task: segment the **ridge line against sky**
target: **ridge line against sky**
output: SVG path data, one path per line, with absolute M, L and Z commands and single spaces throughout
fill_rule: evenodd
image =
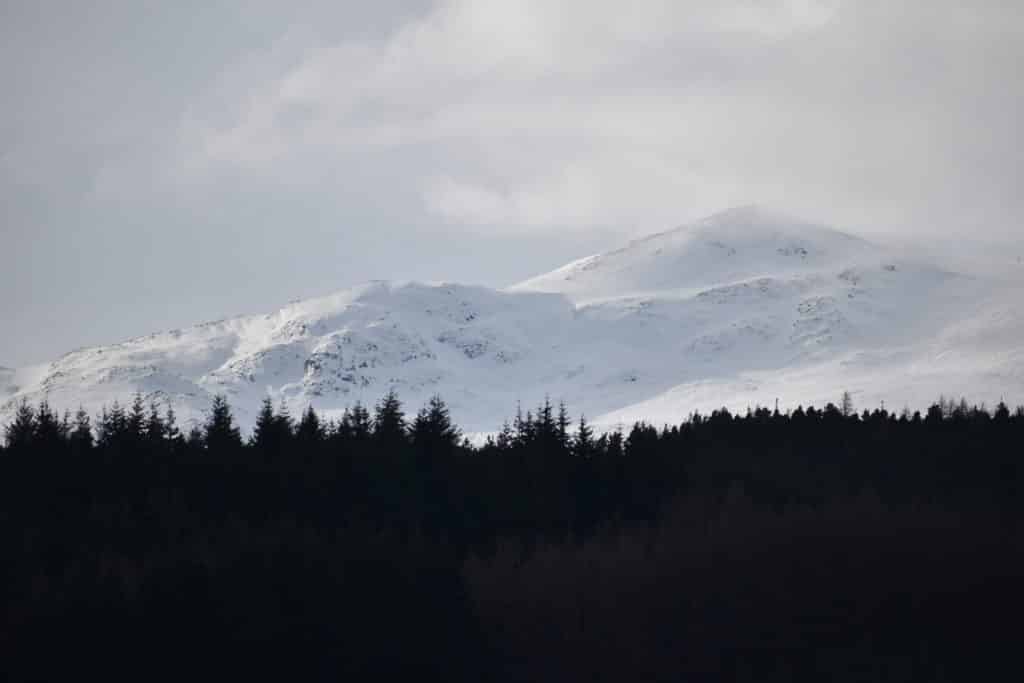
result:
M 276 3 L 268 0 L 162 3 L 14 0 L 0 10 L 0 82 L 7 105 L 0 115 L 0 318 L 11 333 L 0 337 L 0 366 L 20 366 L 81 346 L 274 306 L 374 279 L 454 280 L 500 286 L 736 204 L 764 203 L 831 225 L 888 241 L 953 242 L 960 248 L 1020 237 L 1023 87 L 1016 73 L 1024 58 L 1024 8 L 1017 2 L 795 0 L 659 2 L 615 3 L 603 0 L 549 2 L 480 0 Z

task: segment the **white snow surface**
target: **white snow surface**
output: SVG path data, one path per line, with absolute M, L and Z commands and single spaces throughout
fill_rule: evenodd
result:
M 843 233 L 746 206 L 630 243 L 622 249 L 582 259 L 504 290 L 448 283 L 374 282 L 326 297 L 294 303 L 271 314 L 230 319 L 72 352 L 46 365 L 12 370 L 0 367 L 0 426 L 8 422 L 20 400 L 48 400 L 55 408 L 96 412 L 116 400 L 127 404 L 137 391 L 147 400 L 171 403 L 185 424 L 202 420 L 215 393 L 226 394 L 243 429 L 250 430 L 260 403 L 267 395 L 296 415 L 310 404 L 330 418 L 358 401 L 371 405 L 393 387 L 412 413 L 434 393 L 446 399 L 457 422 L 470 434 L 494 431 L 522 404 L 525 411 L 548 397 L 605 429 L 645 419 L 656 424 L 677 423 L 692 411 L 780 404 L 784 408 L 837 401 L 842 391 L 850 390 L 859 408 L 922 408 L 942 394 L 989 402 L 1024 402 L 1024 279 L 951 271 Z

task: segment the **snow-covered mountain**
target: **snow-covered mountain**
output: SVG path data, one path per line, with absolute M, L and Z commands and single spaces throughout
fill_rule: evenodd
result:
M 394 387 L 412 411 L 436 392 L 447 400 L 457 421 L 469 431 L 492 431 L 521 404 L 530 408 L 547 396 L 607 427 L 641 418 L 672 423 L 692 411 L 724 406 L 823 404 L 849 389 L 860 406 L 922 407 L 942 393 L 968 396 L 977 401 L 1024 401 L 1024 324 L 1019 281 L 956 273 L 836 231 L 748 207 L 720 213 L 695 224 L 638 240 L 616 251 L 586 258 L 502 291 L 447 283 L 375 282 L 327 297 L 295 303 L 268 315 L 235 318 L 73 352 L 47 365 L 0 371 L 0 424 L 8 421 L 18 401 L 47 398 L 55 407 L 96 411 L 116 400 L 127 402 L 135 392 L 172 404 L 184 419 L 201 419 L 214 393 L 227 394 L 242 425 L 251 426 L 260 401 L 268 394 L 297 413 L 310 403 L 330 416 L 359 401 L 370 404 Z

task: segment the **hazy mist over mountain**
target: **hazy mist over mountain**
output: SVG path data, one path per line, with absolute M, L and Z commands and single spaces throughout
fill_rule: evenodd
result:
M 1003 271 L 1020 255 L 1021 205 L 1022 11 L 1020 2 L 900 2 L 829 0 L 634 2 L 628 7 L 608 1 L 392 0 L 372 3 L 334 2 L 15 2 L 0 8 L 0 83 L 6 105 L 0 113 L 0 319 L 19 333 L 0 337 L 0 366 L 21 366 L 45 361 L 69 350 L 242 313 L 257 313 L 376 279 L 446 280 L 503 288 L 577 258 L 735 206 L 758 203 L 888 244 L 916 244 L 911 253 L 935 261 L 972 254 L 977 271 Z

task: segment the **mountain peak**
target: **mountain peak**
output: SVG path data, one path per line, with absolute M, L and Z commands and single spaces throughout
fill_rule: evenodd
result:
M 838 246 L 848 246 L 852 242 L 865 243 L 865 240 L 825 225 L 818 223 L 775 209 L 756 204 L 749 204 L 724 210 L 660 234 L 685 233 L 694 234 L 706 239 L 730 239 L 737 242 L 751 242 L 769 240 L 787 241 L 804 240 L 815 242 L 828 242 Z M 660 235 L 651 235 L 654 239 Z
M 623 248 L 586 258 L 514 286 L 514 291 L 546 291 L 566 294 L 578 300 L 614 296 L 631 296 L 638 293 L 706 287 L 765 276 L 776 277 L 834 267 L 841 262 L 881 250 L 870 243 L 845 233 L 757 205 L 746 205 L 719 212 L 698 221 L 632 241 Z

